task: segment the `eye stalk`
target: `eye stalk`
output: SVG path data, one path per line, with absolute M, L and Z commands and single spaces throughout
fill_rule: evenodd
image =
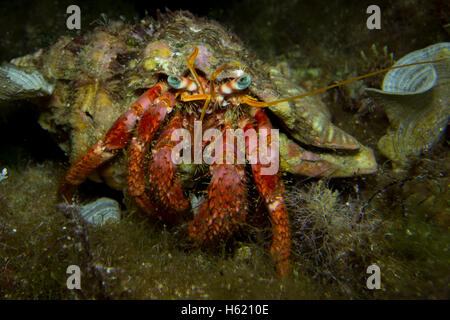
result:
M 183 89 L 189 91 L 196 91 L 198 87 L 196 83 L 193 81 L 187 78 L 179 76 L 175 76 L 172 75 L 168 76 L 167 81 L 169 85 L 170 86 L 175 89 Z
M 181 89 L 182 87 L 182 79 L 179 78 L 181 77 L 171 75 L 169 77 L 168 75 L 167 81 L 170 86 L 175 89 Z
M 219 93 L 223 95 L 227 95 L 232 93 L 236 93 L 237 91 L 241 91 L 249 87 L 251 83 L 251 77 L 248 75 L 244 75 L 242 76 L 234 79 L 222 84 L 218 89 Z
M 251 83 L 251 77 L 248 75 L 243 75 L 237 79 L 236 85 L 238 89 L 243 90 L 249 87 Z

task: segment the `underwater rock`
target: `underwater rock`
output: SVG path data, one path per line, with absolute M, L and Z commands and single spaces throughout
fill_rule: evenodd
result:
M 23 68 L 12 65 L 5 65 L 0 67 L 0 83 L 2 84 L 0 87 L 0 102 L 5 101 L 16 100 L 49 95 L 53 92 L 54 85 L 48 83 L 44 78 L 41 73 L 36 70 Z
M 414 66 L 392 70 L 385 76 L 381 90 L 371 88 L 366 91 L 383 107 L 390 121 L 390 126 L 386 134 L 378 142 L 378 147 L 381 153 L 393 161 L 393 170 L 400 170 L 406 166 L 408 160 L 431 148 L 441 137 L 446 128 L 450 114 L 449 100 L 450 96 L 449 84 L 450 70 L 450 42 L 438 43 L 410 53 L 398 61 L 394 66 L 404 65 L 417 62 L 444 59 L 438 63 Z
M 102 226 L 108 222 L 115 222 L 120 220 L 120 211 L 119 204 L 114 200 L 104 197 L 85 205 L 79 207 L 80 213 L 87 222 L 97 225 Z

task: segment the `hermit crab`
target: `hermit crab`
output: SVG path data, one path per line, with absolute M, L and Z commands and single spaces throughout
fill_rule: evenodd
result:
M 40 124 L 52 133 L 61 147 L 69 155 L 71 164 L 65 177 L 63 191 L 80 184 L 87 178 L 107 183 L 111 187 L 128 192 L 143 211 L 173 221 L 181 213 L 194 214 L 188 228 L 189 235 L 203 244 L 227 238 L 244 223 L 251 207 L 248 189 L 250 184 L 254 185 L 270 217 L 273 238 L 270 251 L 282 276 L 289 272 L 290 238 L 290 223 L 284 199 L 283 172 L 312 177 L 339 177 L 373 173 L 377 166 L 372 150 L 362 145 L 353 137 L 332 124 L 330 113 L 321 101 L 305 94 L 305 90 L 288 79 L 276 68 L 265 64 L 250 53 L 238 38 L 216 22 L 198 18 L 187 12 L 169 12 L 155 19 L 147 18 L 134 26 L 114 21 L 80 37 L 62 37 L 53 45 L 25 57 L 14 59 L 0 69 L 0 82 L 9 84 L 0 89 L 0 100 L 36 98 L 42 108 Z M 204 174 L 206 166 L 210 176 L 209 186 L 203 191 L 190 184 L 200 172 Z M 242 147 L 233 148 L 235 137 L 226 136 L 227 130 L 240 130 L 244 138 Z M 196 153 L 211 155 L 211 162 L 192 163 Z M 251 132 L 265 132 L 265 142 L 252 143 Z M 203 194 L 198 208 L 194 208 L 190 198 Z M 173 155 L 192 161 L 176 162 Z M 248 161 L 237 161 L 242 152 Z M 214 137 L 205 137 L 206 132 L 215 132 Z M 314 152 L 305 149 L 313 145 Z

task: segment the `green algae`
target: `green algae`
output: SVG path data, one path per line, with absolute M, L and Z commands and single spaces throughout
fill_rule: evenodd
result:
M 324 227 L 330 229 L 327 247 L 320 255 L 305 249 L 305 243 L 294 243 L 295 248 L 303 248 L 293 254 L 293 273 L 283 280 L 279 279 L 267 249 L 269 240 L 244 239 L 234 241 L 235 250 L 230 250 L 229 245 L 223 242 L 217 250 L 206 250 L 191 243 L 184 231 L 185 225 L 169 227 L 134 210 L 125 211 L 120 223 L 97 227 L 80 222 L 68 209 L 57 205 L 57 178 L 63 174 L 63 169 L 55 163 L 45 162 L 9 170 L 9 178 L 0 183 L 0 217 L 2 227 L 0 231 L 0 291 L 3 299 L 86 299 L 296 299 L 345 298 L 445 298 L 447 293 L 448 245 L 448 230 L 436 221 L 430 224 L 428 216 L 422 212 L 413 212 L 405 216 L 401 214 L 402 206 L 385 213 L 376 208 L 377 224 L 371 222 L 368 228 L 354 228 L 365 224 L 355 222 L 351 224 L 335 223 Z M 322 205 L 320 210 L 329 215 L 349 207 L 348 201 L 324 183 L 318 183 L 314 192 L 302 192 L 304 200 L 301 210 L 307 211 L 316 208 L 321 200 L 329 205 Z M 370 291 L 365 288 L 366 267 L 375 263 L 382 269 L 382 291 Z M 82 290 L 67 290 L 66 285 L 66 268 L 74 263 L 82 269 Z M 346 251 L 345 259 L 323 260 L 323 252 L 339 256 L 342 250 Z M 361 212 L 361 205 L 353 199 L 353 213 Z M 332 232 L 330 225 L 340 226 L 341 230 Z
M 61 209 L 57 207 L 57 178 L 63 172 L 57 165 L 49 162 L 37 165 L 31 164 L 26 168 L 11 169 L 8 180 L 0 186 L 1 198 L 0 218 L 2 222 L 0 237 L 1 272 L 0 277 L 2 299 L 70 299 L 74 298 L 157 299 L 268 299 L 291 298 L 318 298 L 316 290 L 308 288 L 313 285 L 307 277 L 288 282 L 279 279 L 265 249 L 259 245 L 248 243 L 251 255 L 244 259 L 239 256 L 206 252 L 192 245 L 174 229 L 168 230 L 162 225 L 136 212 L 128 212 L 120 223 L 99 227 L 89 226 L 75 219 L 68 209 Z M 82 271 L 82 291 L 66 289 L 66 268 L 72 264 L 79 265 Z M 16 192 L 19 185 L 22 193 Z

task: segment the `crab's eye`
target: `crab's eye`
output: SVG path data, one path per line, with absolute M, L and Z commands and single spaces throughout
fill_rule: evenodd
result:
M 236 84 L 237 84 L 238 89 L 242 90 L 248 88 L 251 83 L 251 77 L 248 75 L 244 75 L 240 77 L 239 77 Z
M 198 87 L 196 83 L 188 78 L 183 77 L 179 76 L 174 76 L 170 75 L 169 77 L 168 75 L 167 81 L 170 86 L 175 89 L 181 89 L 189 91 L 196 91 Z
M 177 76 L 174 76 L 170 75 L 169 77 L 168 75 L 167 81 L 170 86 L 175 89 L 179 89 L 183 87 L 183 82 L 181 78 Z
M 251 77 L 248 75 L 244 75 L 238 78 L 235 78 L 219 86 L 218 90 L 220 94 L 225 95 L 226 95 L 238 92 L 247 88 L 248 88 L 251 83 Z

